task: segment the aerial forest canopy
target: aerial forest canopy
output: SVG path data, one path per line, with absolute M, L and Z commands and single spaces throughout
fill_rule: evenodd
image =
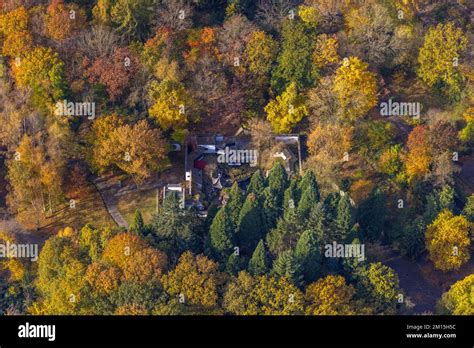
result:
M 258 0 L 0 0 L 0 314 L 73 315 L 295 315 L 474 314 L 474 128 L 473 3 L 466 0 Z

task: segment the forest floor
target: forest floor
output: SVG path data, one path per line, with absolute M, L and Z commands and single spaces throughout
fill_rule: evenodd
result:
M 435 312 L 437 302 L 445 291 L 449 290 L 451 285 L 469 275 L 474 273 L 474 260 L 473 258 L 467 263 L 461 267 L 458 271 L 445 273 L 435 269 L 433 263 L 428 260 L 426 256 L 422 256 L 419 260 L 415 261 L 400 255 L 391 249 L 385 256 L 381 262 L 392 268 L 397 272 L 400 282 L 400 286 L 405 292 L 414 306 L 412 309 L 413 313 L 418 314 L 431 312 Z

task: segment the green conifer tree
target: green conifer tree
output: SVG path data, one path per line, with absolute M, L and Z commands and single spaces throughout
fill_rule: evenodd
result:
M 263 240 L 260 240 L 255 249 L 251 258 L 249 262 L 248 270 L 251 275 L 256 276 L 263 275 L 267 273 L 269 269 L 269 262 L 268 258 L 266 254 L 265 246 Z
M 260 196 L 265 188 L 266 182 L 265 184 L 265 179 L 260 169 L 258 169 L 252 176 L 248 187 L 247 190 L 248 193 L 253 193 L 258 196 Z
M 296 285 L 301 285 L 303 280 L 303 276 L 301 264 L 300 264 L 298 259 L 295 256 L 293 250 L 286 250 L 279 255 L 275 261 L 273 265 L 272 273 L 277 276 L 281 277 L 285 277 L 291 281 Z
M 320 267 L 322 254 L 321 253 L 321 240 L 317 236 L 315 232 L 310 230 L 305 230 L 301 235 L 297 243 L 295 251 L 295 255 L 302 267 L 303 271 L 304 278 L 307 283 L 310 283 L 316 280 Z
M 340 197 L 340 199 L 338 203 L 337 216 L 335 223 L 336 231 L 336 241 L 341 242 L 346 242 L 349 236 L 351 229 L 353 225 L 353 218 L 352 209 L 349 196 L 346 194 Z
M 130 232 L 132 232 L 136 234 L 144 237 L 146 233 L 144 221 L 141 213 L 139 209 L 135 209 L 133 220 L 129 228 Z
M 250 252 L 255 249 L 258 242 L 264 235 L 262 214 L 259 202 L 255 194 L 250 193 L 247 197 L 240 213 L 238 233 L 237 235 L 240 248 L 241 246 L 243 252 Z
M 212 254 L 216 258 L 221 262 L 225 263 L 230 255 L 235 245 L 234 228 L 228 211 L 227 206 L 223 206 L 216 215 L 211 225 L 210 232 L 210 237 L 209 242 Z

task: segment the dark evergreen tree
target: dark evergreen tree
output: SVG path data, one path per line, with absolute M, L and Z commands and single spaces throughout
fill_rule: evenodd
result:
M 415 260 L 422 254 L 425 249 L 425 238 L 426 224 L 423 218 L 419 215 L 412 223 L 408 223 L 403 230 L 403 234 L 400 239 L 399 243 L 402 254 L 407 256 Z
M 207 214 L 205 222 L 205 226 L 209 229 L 215 216 L 219 210 L 219 206 L 218 205 L 213 203 L 212 205 L 211 203 L 207 210 Z
M 130 224 L 129 231 L 141 236 L 144 237 L 146 236 L 146 229 L 144 221 L 141 213 L 139 209 L 135 209 L 134 215 L 132 223 Z
M 283 26 L 282 33 L 282 47 L 280 55 L 277 58 L 277 64 L 273 72 L 271 83 L 273 91 L 279 96 L 289 83 L 293 82 L 297 83 L 298 88 L 303 89 L 312 85 L 316 75 L 316 71 L 312 63 L 312 56 L 314 49 L 314 37 L 310 30 L 308 30 L 302 21 L 296 19 L 292 20 L 286 20 Z
M 303 271 L 304 278 L 307 283 L 310 283 L 316 280 L 320 269 L 322 256 L 321 251 L 321 241 L 318 237 L 315 232 L 310 230 L 305 230 L 301 235 L 296 245 L 295 255 L 302 267 Z
M 305 219 L 308 217 L 312 209 L 319 201 L 319 193 L 317 189 L 317 188 L 312 185 L 308 185 L 304 191 L 303 192 L 300 200 L 298 204 L 298 211 L 301 217 Z
M 427 195 L 426 201 L 425 210 L 423 215 L 425 224 L 427 225 L 431 224 L 442 210 L 447 209 L 454 212 L 455 204 L 455 192 L 453 188 L 448 185 L 444 185 L 441 190 L 437 190 Z
M 167 252 L 171 253 L 174 257 L 178 257 L 183 251 L 188 250 L 199 251 L 199 241 L 195 232 L 200 228 L 201 222 L 193 210 L 189 210 L 181 208 L 181 199 L 174 193 L 170 193 L 165 199 L 159 213 L 154 215 L 151 226 L 153 233 L 155 242 L 159 248 Z
M 241 262 L 241 258 L 238 254 L 232 253 L 229 257 L 226 263 L 225 268 L 226 272 L 234 276 L 238 274 L 238 273 L 242 268 Z
M 269 173 L 268 180 L 268 186 L 272 192 L 277 198 L 278 205 L 281 207 L 283 200 L 283 196 L 288 184 L 287 174 L 283 166 L 280 161 L 276 161 Z
M 301 264 L 300 264 L 298 259 L 295 256 L 293 250 L 286 250 L 279 255 L 275 261 L 273 265 L 272 273 L 277 276 L 281 277 L 285 277 L 291 281 L 296 285 L 301 285 L 303 281 L 303 276 Z
M 255 249 L 251 258 L 249 262 L 248 269 L 249 273 L 254 276 L 264 275 L 268 272 L 269 268 L 269 261 L 266 253 L 265 246 L 263 240 L 260 240 Z
M 355 283 L 359 280 L 361 276 L 363 276 L 368 264 L 366 256 L 363 261 L 356 257 L 351 258 L 344 258 L 342 261 L 342 267 L 345 275 L 351 282 Z M 361 241 L 357 238 L 354 238 L 351 244 L 360 245 Z
M 431 224 L 434 221 L 438 214 L 441 210 L 439 201 L 438 196 L 435 191 L 431 193 L 426 196 L 426 201 L 425 210 L 423 216 L 424 220 L 427 225 Z
M 474 194 L 471 194 L 467 199 L 466 203 L 464 206 L 462 213 L 470 222 L 474 222 Z
M 258 242 L 264 235 L 262 213 L 261 207 L 255 194 L 250 193 L 247 197 L 240 214 L 239 223 L 238 234 L 237 234 L 239 245 L 244 253 L 249 253 L 254 250 Z
M 306 223 L 305 229 L 310 230 L 314 232 L 318 240 L 325 242 L 330 242 L 327 238 L 327 227 L 326 216 L 322 202 L 320 202 L 315 205 L 312 208 Z
M 281 213 L 281 209 L 278 204 L 277 197 L 270 189 L 268 186 L 263 192 L 263 216 L 264 228 L 265 232 L 267 232 L 274 228 L 279 217 Z
M 340 196 L 339 194 L 335 192 L 331 192 L 325 199 L 323 203 L 324 213 L 325 211 L 327 223 L 331 223 L 336 219 L 337 215 L 337 209 Z
M 243 202 L 243 194 L 237 183 L 238 182 L 234 182 L 228 194 L 228 198 L 226 203 L 227 211 L 229 215 L 234 230 L 237 230 L 239 222 L 240 216 L 240 212 L 242 208 Z
M 209 241 L 209 245 L 213 256 L 218 260 L 223 263 L 225 263 L 233 250 L 235 246 L 234 228 L 228 211 L 228 206 L 223 206 L 216 215 L 212 223 L 210 228 Z
M 384 227 L 386 210 L 385 205 L 385 197 L 382 191 L 375 189 L 369 196 L 367 200 L 360 204 L 357 213 L 357 221 L 359 222 L 363 235 L 369 240 L 376 240 L 380 238 L 382 232 Z
M 290 249 L 294 249 L 298 240 L 300 236 L 303 231 L 305 223 L 299 216 L 295 209 L 288 212 L 288 216 L 279 219 L 276 227 L 268 233 L 266 239 L 267 245 L 271 254 L 275 256 L 286 250 Z
M 302 194 L 308 187 L 312 187 L 317 193 L 317 201 L 321 200 L 320 199 L 320 193 L 319 186 L 317 182 L 316 177 L 313 171 L 311 170 L 307 170 L 300 181 L 298 187 L 300 193 Z
M 336 233 L 335 236 L 335 241 L 340 242 L 347 242 L 349 237 L 350 232 L 353 225 L 353 221 L 352 208 L 348 194 L 344 194 L 340 199 L 338 203 L 337 216 L 335 222 Z
M 258 169 L 252 176 L 248 187 L 247 190 L 248 193 L 253 193 L 258 197 L 262 194 L 265 187 L 266 186 L 265 179 L 260 169 Z
M 298 188 L 298 184 L 297 180 L 293 179 L 292 179 L 288 187 L 285 191 L 284 193 L 283 208 L 284 215 L 286 216 L 289 210 L 292 209 L 296 209 L 297 204 L 299 200 Z

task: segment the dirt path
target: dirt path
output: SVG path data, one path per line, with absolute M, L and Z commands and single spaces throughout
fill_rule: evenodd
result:
M 116 194 L 120 187 L 119 182 L 112 177 L 97 177 L 92 180 L 104 202 L 106 208 L 108 212 L 117 225 L 120 227 L 128 228 L 129 227 L 127 222 L 118 209 L 117 204 L 118 200 Z

